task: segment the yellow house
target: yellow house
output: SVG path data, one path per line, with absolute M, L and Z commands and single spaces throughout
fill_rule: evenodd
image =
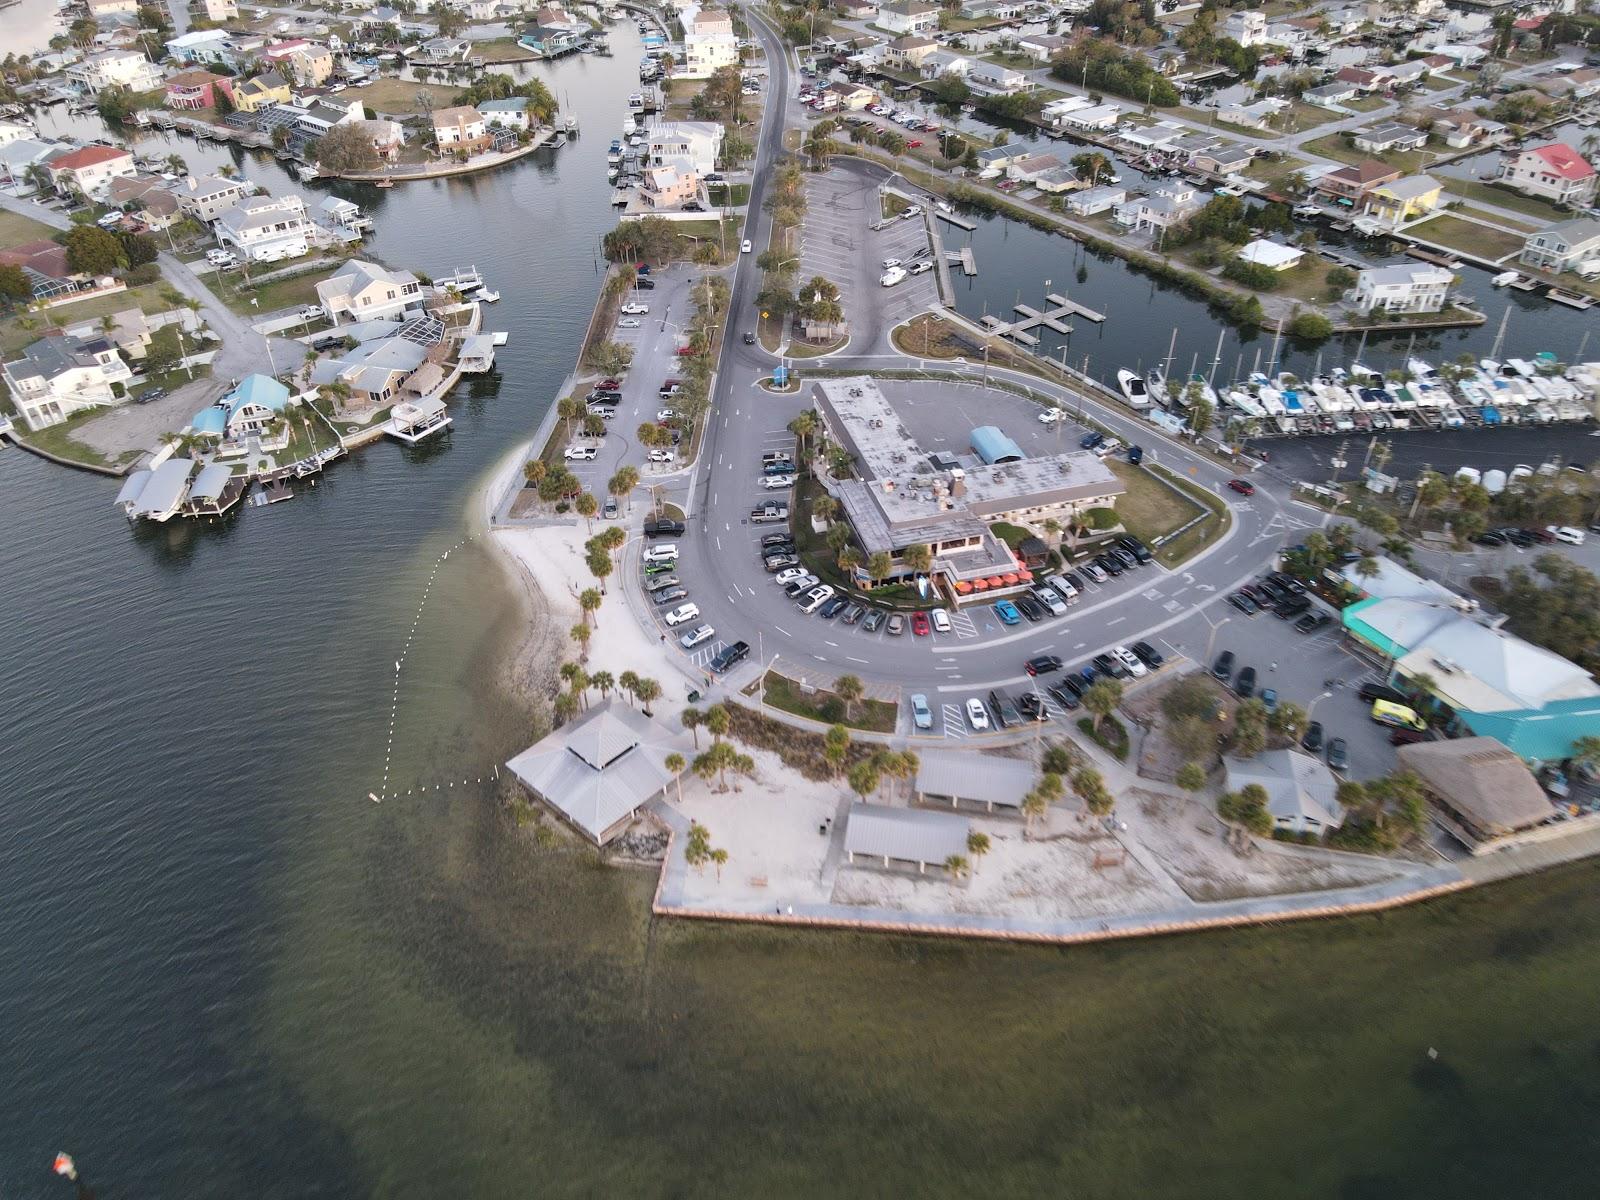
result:
M 235 85 L 233 95 L 235 107 L 244 113 L 253 113 L 273 104 L 289 103 L 291 96 L 290 86 L 281 74 L 275 71 L 270 71 Z
M 1432 212 L 1439 203 L 1442 193 L 1442 184 L 1427 175 L 1413 175 L 1371 188 L 1365 198 L 1367 212 L 1385 222 L 1396 226 Z

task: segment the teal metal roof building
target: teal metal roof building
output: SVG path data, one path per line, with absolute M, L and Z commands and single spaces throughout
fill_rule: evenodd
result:
M 998 428 L 993 426 L 985 426 L 974 429 L 971 435 L 971 445 L 976 454 L 988 465 L 993 465 L 1018 461 L 1024 457 L 1020 448 L 1011 438 Z

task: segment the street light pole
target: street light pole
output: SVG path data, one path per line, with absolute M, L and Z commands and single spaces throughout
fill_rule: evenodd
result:
M 1317 705 L 1323 700 L 1328 698 L 1333 694 L 1331 690 L 1322 693 L 1309 702 L 1306 711 L 1306 724 L 1308 729 L 1312 722 L 1312 715 Z

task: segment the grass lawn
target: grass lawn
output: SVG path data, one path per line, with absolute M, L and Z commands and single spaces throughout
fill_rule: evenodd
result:
M 51 227 L 32 218 L 5 210 L 0 210 L 0 246 L 9 247 L 28 242 L 53 238 L 57 231 Z
M 1446 176 L 1438 176 L 1447 192 L 1486 204 L 1503 208 L 1535 218 L 1542 224 L 1565 220 L 1574 215 L 1570 212 L 1562 212 L 1553 205 L 1539 198 L 1528 196 L 1501 186 L 1474 180 L 1462 180 Z
M 299 275 L 271 280 L 254 288 L 245 287 L 242 272 L 232 272 L 222 277 L 224 281 L 213 284 L 213 289 L 229 308 L 243 316 L 252 317 L 262 316 L 285 308 L 317 302 L 316 283 L 327 277 L 328 271 L 317 269 Z
M 1292 133 L 1313 129 L 1340 119 L 1343 115 L 1317 105 L 1296 101 L 1289 110 L 1287 118 L 1279 117 L 1275 123 L 1275 128 L 1286 128 Z M 1361 111 L 1371 111 L 1358 103 L 1349 105 Z M 1382 106 L 1381 99 L 1375 107 Z
M 1496 259 L 1520 252 L 1525 238 L 1512 232 L 1489 228 L 1448 214 L 1442 214 L 1409 229 L 1416 236 L 1481 257 Z
M 398 79 L 380 79 L 362 87 L 349 89 L 342 97 L 346 100 L 355 98 L 376 112 L 407 114 L 423 112 L 423 107 L 418 101 L 418 96 L 424 94 L 430 98 L 435 109 L 449 107 L 463 88 L 451 85 L 412 82 Z
M 1371 112 L 1383 108 L 1390 102 L 1377 95 L 1359 96 L 1343 103 L 1345 107 L 1361 112 Z
M 1198 505 L 1203 505 L 1212 511 L 1215 517 L 1196 526 L 1156 550 L 1156 560 L 1165 566 L 1176 567 L 1222 537 L 1231 525 L 1232 519 L 1228 506 L 1221 498 L 1159 467 L 1153 469 L 1175 484 Z
M 1314 253 L 1308 253 L 1294 268 L 1278 273 L 1278 286 L 1268 294 L 1288 297 L 1310 304 L 1328 303 L 1326 275 L 1335 266 Z
M 61 458 L 103 468 L 123 465 L 122 461 L 114 462 L 99 451 L 76 440 L 72 435 L 75 429 L 108 410 L 98 407 L 74 414 L 61 423 L 37 432 L 29 431 L 19 422 L 14 436 L 30 445 Z M 131 458 L 137 458 L 142 451 L 130 451 Z M 129 454 L 120 459 L 131 461 Z
M 727 246 L 721 260 L 723 264 L 733 261 L 739 255 L 742 218 L 729 216 L 721 221 L 720 238 L 718 218 L 712 217 L 702 221 L 674 223 L 674 231 L 678 234 L 682 248 L 679 257 L 687 261 L 700 243 L 708 241 L 719 246 Z
M 1109 459 L 1107 463 L 1128 490 L 1116 503 L 1116 513 L 1129 531 L 1156 550 L 1156 560 L 1169 568 L 1178 565 L 1221 535 L 1228 523 L 1226 506 L 1200 489 L 1175 481 L 1188 499 L 1178 495 L 1153 475 L 1153 470 L 1134 466 L 1121 460 Z M 1154 541 L 1191 521 L 1208 509 L 1216 512 L 1222 518 L 1207 521 L 1171 542 L 1156 548 Z
M 790 358 L 812 358 L 819 357 L 839 349 L 847 339 L 836 339 L 823 343 L 812 343 L 801 340 L 791 340 L 785 355 Z
M 14 316 L 0 324 L 0 351 L 10 356 L 39 338 L 48 328 L 69 326 L 93 320 L 132 308 L 137 308 L 147 314 L 169 311 L 176 306 L 162 296 L 163 284 L 158 282 L 139 286 L 114 294 L 98 296 L 72 304 L 63 305 L 31 314 L 28 319 L 33 322 L 32 328 L 24 327 L 21 317 Z
M 1464 204 L 1452 211 L 1457 215 L 1463 217 L 1475 217 L 1483 221 L 1522 233 L 1530 233 L 1540 227 L 1532 221 L 1516 220 Z
M 501 38 L 484 41 L 474 41 L 473 46 L 473 55 L 482 57 L 487 61 L 530 61 L 539 57 L 534 52 L 519 44 L 515 38 Z
M 736 207 L 743 206 L 748 203 L 751 188 L 749 184 L 739 183 L 737 184 L 715 184 L 707 185 L 708 196 L 717 204 L 725 204 Z
M 849 712 L 843 701 L 832 692 L 820 689 L 805 693 L 798 682 L 770 670 L 764 677 L 764 701 L 775 708 L 827 724 L 841 723 L 850 727 L 873 732 L 891 733 L 896 727 L 897 706 L 885 701 L 870 699 L 859 700 Z
M 1421 173 L 1435 155 L 1422 151 L 1393 152 L 1386 154 L 1373 154 L 1358 149 L 1347 141 L 1344 133 L 1333 133 L 1303 144 L 1305 151 L 1344 163 L 1355 164 L 1370 160 L 1382 162 L 1407 174 Z M 1449 181 L 1441 180 L 1448 187 Z
M 1462 85 L 1460 81 L 1451 79 L 1436 75 L 1429 75 L 1421 81 L 1423 88 L 1431 92 L 1445 91 Z
M 1293 155 L 1287 155 L 1281 159 L 1275 160 L 1260 156 L 1254 158 L 1245 172 L 1248 177 L 1264 182 L 1270 187 L 1281 190 L 1287 187 L 1292 177 L 1308 165 L 1307 160 Z

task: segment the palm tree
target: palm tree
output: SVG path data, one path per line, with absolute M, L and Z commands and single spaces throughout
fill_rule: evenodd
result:
M 975 868 L 979 860 L 991 850 L 991 839 L 985 834 L 974 830 L 969 832 L 967 839 L 967 849 Z
M 953 878 L 959 880 L 963 878 L 969 873 L 970 868 L 969 859 L 956 853 L 947 857 L 943 865 Z
M 789 424 L 788 429 L 797 438 L 797 458 L 801 463 L 807 459 L 806 451 L 808 440 L 817 432 L 818 420 L 813 410 L 806 410 L 795 417 Z
M 1280 702 L 1268 717 L 1269 728 L 1275 733 L 1293 739 L 1305 724 L 1307 715 L 1303 707 L 1292 702 Z
M 889 553 L 884 551 L 876 551 L 867 559 L 866 570 L 875 585 L 887 577 L 892 570 L 892 559 Z
M 824 757 L 835 775 L 841 773 L 848 759 L 851 742 L 849 730 L 845 725 L 837 723 L 829 728 L 824 741 Z
M 925 574 L 931 569 L 933 556 L 930 545 L 925 544 L 916 544 L 909 547 L 903 552 L 902 559 L 908 569 L 916 574 Z
M 878 789 L 880 782 L 880 775 L 877 767 L 873 760 L 869 759 L 859 763 L 849 772 L 848 781 L 851 790 L 856 793 L 861 803 L 865 803 L 867 797 Z
M 585 621 L 571 627 L 570 635 L 574 641 L 579 644 L 581 657 L 586 658 L 592 633 L 591 627 Z
M 710 851 L 708 856 L 714 865 L 717 880 L 720 884 L 721 868 L 729 861 L 729 852 L 723 848 L 715 848 Z
M 1023 797 L 1021 808 L 1025 823 L 1024 829 L 1025 837 L 1030 837 L 1034 822 L 1044 817 L 1048 811 L 1049 801 L 1044 792 L 1037 786 Z
M 577 715 L 579 707 L 577 697 L 569 692 L 563 692 L 556 695 L 553 702 L 553 710 L 559 724 L 564 724 L 571 720 Z
M 1198 792 L 1206 786 L 1207 773 L 1204 767 L 1196 762 L 1189 762 L 1179 769 L 1176 776 L 1176 782 L 1179 787 L 1190 792 Z
M 687 765 L 685 758 L 676 751 L 667 755 L 664 761 L 664 766 L 673 777 L 676 785 L 678 801 L 681 806 L 682 802 L 681 776 Z
M 628 670 L 621 673 L 618 681 L 620 689 L 629 694 L 630 709 L 633 705 L 633 701 L 641 678 L 632 670 Z
M 1118 706 L 1122 697 L 1122 685 L 1115 680 L 1103 678 L 1095 682 L 1085 693 L 1082 698 L 1082 705 L 1095 717 L 1095 726 L 1097 731 Z
M 598 671 L 591 675 L 591 686 L 601 693 L 603 699 L 608 699 L 610 690 L 615 687 L 615 679 L 609 671 Z
M 1114 799 L 1107 788 L 1099 771 L 1091 767 L 1082 767 L 1074 774 L 1072 784 L 1074 793 L 1083 801 L 1090 812 L 1097 816 L 1108 815 L 1114 806 Z
M 585 518 L 587 530 L 592 534 L 592 518 L 599 512 L 599 505 L 592 493 L 584 492 L 579 495 L 575 502 L 575 508 L 578 513 Z
M 714 743 L 719 743 L 729 732 L 731 728 L 731 713 L 725 704 L 717 704 L 708 709 L 704 722 L 713 737 Z
M 624 466 L 615 473 L 608 482 L 607 486 L 609 494 L 620 502 L 628 496 L 639 483 L 639 474 L 636 468 L 632 466 Z
M 652 716 L 649 705 L 662 696 L 662 687 L 654 678 L 642 677 L 638 681 L 635 687 L 635 692 L 641 702 L 645 715 Z
M 854 706 L 864 695 L 864 684 L 858 676 L 851 674 L 845 674 L 836 679 L 833 690 L 838 697 L 845 702 L 847 717 L 854 715 Z
M 836 499 L 826 494 L 820 494 L 811 500 L 810 509 L 813 519 L 829 525 L 837 515 L 840 507 Z
M 589 588 L 580 593 L 579 602 L 585 624 L 590 624 L 592 614 L 596 614 L 603 601 L 603 597 L 599 589 Z M 597 616 L 593 616 L 593 624 L 597 627 Z M 594 498 L 588 497 L 592 503 Z
M 570 661 L 562 664 L 559 672 L 561 677 L 568 685 L 573 694 L 583 700 L 589 681 L 587 673 L 580 664 Z
M 691 732 L 694 742 L 694 747 L 698 752 L 698 729 L 705 719 L 705 714 L 695 707 L 687 707 L 681 713 L 680 720 L 684 727 Z

